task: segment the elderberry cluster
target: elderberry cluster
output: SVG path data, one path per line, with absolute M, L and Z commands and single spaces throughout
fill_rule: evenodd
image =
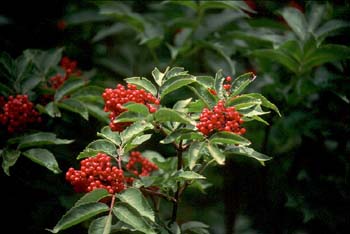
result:
M 152 171 L 158 170 L 158 166 L 155 164 L 151 162 L 146 158 L 142 156 L 142 154 L 138 151 L 134 151 L 130 153 L 130 157 L 129 161 L 126 166 L 126 169 L 130 172 L 137 176 L 149 176 Z
M 41 123 L 41 118 L 39 113 L 34 108 L 34 104 L 29 100 L 27 95 L 19 94 L 15 96 L 9 96 L 7 103 L 4 98 L 1 98 L 0 115 L 0 123 L 6 126 L 8 133 L 20 132 L 26 129 L 29 124 L 37 123 Z
M 112 165 L 111 161 L 111 157 L 103 153 L 99 153 L 94 157 L 86 158 L 80 162 L 80 171 L 70 167 L 66 173 L 66 179 L 74 188 L 75 192 L 89 192 L 98 188 L 104 188 L 111 194 L 120 192 L 124 190 L 128 184 L 132 184 L 135 178 L 126 176 L 125 177 L 123 169 L 119 169 L 118 167 Z M 157 165 L 144 158 L 141 153 L 137 151 L 130 152 L 130 157 L 126 167 L 127 171 L 136 176 L 149 176 L 151 172 L 158 169 Z
M 146 105 L 151 113 L 155 112 L 158 109 L 153 105 L 159 105 L 160 101 L 150 93 L 142 89 L 137 89 L 136 85 L 131 84 L 127 84 L 127 88 L 121 84 L 118 84 L 115 89 L 107 88 L 102 95 L 105 102 L 104 111 L 106 112 L 110 112 L 109 117 L 111 121 L 110 126 L 113 131 L 122 131 L 128 126 L 132 123 L 115 123 L 114 121 L 120 114 L 126 110 L 122 105 L 128 102 L 133 102 Z
M 235 110 L 235 107 L 225 107 L 225 103 L 224 100 L 219 100 L 216 106 L 211 110 L 205 107 L 200 115 L 199 122 L 196 126 L 200 132 L 201 132 L 205 135 L 209 135 L 216 131 L 225 131 L 232 132 L 238 134 L 244 134 L 246 131 L 246 129 L 240 126 L 244 121 L 241 114 Z
M 102 188 L 106 189 L 109 193 L 113 194 L 121 191 L 125 189 L 124 178 L 124 174 L 122 169 L 118 169 L 116 166 L 112 166 L 111 162 L 111 158 L 107 155 L 103 153 L 98 153 L 96 157 L 92 157 L 84 159 L 80 163 L 80 170 L 76 170 L 70 167 L 66 173 L 66 180 L 70 182 L 73 186 L 76 192 L 89 192 L 93 190 L 98 188 Z
M 81 71 L 77 69 L 77 61 L 73 60 L 72 60 L 66 56 L 62 58 L 60 62 L 60 66 L 65 72 L 65 74 L 64 75 L 60 74 L 59 73 L 51 77 L 48 82 L 50 87 L 56 90 L 63 85 L 64 82 L 72 75 L 79 76 L 81 75 Z

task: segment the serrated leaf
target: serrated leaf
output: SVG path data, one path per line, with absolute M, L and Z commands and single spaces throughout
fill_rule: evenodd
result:
M 231 90 L 230 88 L 231 94 L 231 96 L 234 96 L 240 94 L 250 83 L 254 81 L 256 77 L 254 73 L 250 72 L 241 75 L 234 79 L 231 84 Z
M 120 202 L 121 203 L 117 203 L 113 209 L 113 212 L 118 219 L 123 222 L 131 226 L 135 229 L 146 234 L 156 234 L 156 233 L 152 228 L 151 224 L 148 223 L 138 212 L 138 211 L 126 203 Z
M 201 142 L 197 141 L 193 143 L 192 143 L 189 148 L 188 152 L 189 160 L 189 167 L 191 171 L 195 166 L 197 162 L 200 158 L 201 154 L 201 152 L 204 146 L 204 142 Z
M 88 149 L 96 150 L 96 151 L 107 154 L 112 156 L 117 154 L 117 150 L 115 145 L 109 141 L 107 140 L 102 139 L 98 139 L 88 144 L 86 147 Z
M 137 113 L 143 116 L 147 116 L 149 114 L 149 110 L 147 106 L 143 104 L 131 102 L 129 102 L 122 105 L 128 110 L 126 111 L 133 112 Z
M 134 145 L 140 145 L 144 142 L 150 139 L 152 135 L 153 134 L 146 134 L 138 136 L 137 136 L 132 140 L 131 144 Z
M 209 92 L 208 88 L 198 83 L 192 83 L 188 88 L 193 91 L 196 96 L 200 99 L 205 106 L 205 107 L 210 108 L 214 107 L 217 103 L 218 98 Z
M 186 74 L 187 75 L 183 75 L 173 76 L 165 81 L 161 87 L 160 88 L 160 94 L 161 98 L 163 98 L 168 94 L 184 86 L 185 86 L 194 82 L 196 82 L 196 78 L 193 76 Z
M 196 124 L 193 120 L 182 113 L 168 108 L 160 108 L 154 115 L 156 121 L 163 122 L 171 121 L 172 122 L 177 122 L 182 123 L 195 125 Z
M 220 70 L 216 73 L 214 83 L 214 87 L 217 95 L 219 98 L 219 99 L 223 99 L 224 97 L 224 93 L 225 89 L 223 88 L 223 84 L 225 80 L 225 78 L 222 73 L 222 70 Z
M 269 160 L 272 159 L 272 158 L 264 154 L 258 152 L 251 148 L 247 147 L 229 147 L 226 152 L 250 157 L 255 159 L 259 161 L 263 166 L 264 164 L 264 162 Z
M 88 120 L 88 111 L 85 105 L 81 102 L 77 100 L 71 98 L 69 99 L 63 100 L 57 103 L 57 104 L 59 107 L 67 110 L 78 114 L 82 116 L 85 120 Z
M 49 150 L 41 148 L 34 148 L 23 152 L 24 157 L 25 156 L 34 162 L 40 165 L 45 167 L 56 174 L 61 173 L 61 169 L 60 169 L 55 157 Z
M 61 117 L 61 113 L 55 102 L 51 102 L 49 103 L 45 106 L 45 110 L 48 115 L 52 117 Z
M 109 126 L 106 126 L 104 127 L 100 130 L 102 131 L 97 133 L 97 136 L 102 137 L 110 141 L 116 145 L 120 145 L 121 144 L 121 140 L 119 132 L 113 132 Z
M 97 154 L 101 152 L 100 150 L 93 149 L 87 148 L 86 147 L 83 151 L 78 154 L 77 159 L 80 159 L 89 157 L 93 157 L 97 155 Z
M 262 107 L 263 106 L 273 110 L 280 116 L 281 116 L 281 112 L 280 114 L 279 110 L 276 105 L 271 102 L 265 97 L 262 94 L 258 93 L 248 93 L 250 94 L 246 94 L 246 96 L 256 98 L 261 100 Z
M 158 86 L 161 86 L 163 82 L 163 79 L 165 74 L 169 69 L 169 67 L 167 67 L 165 72 L 163 73 L 158 70 L 158 68 L 154 68 L 153 72 L 152 70 L 152 75 L 154 79 L 154 80 Z
M 168 144 L 173 142 L 180 138 L 181 136 L 181 135 L 192 132 L 194 132 L 196 131 L 192 129 L 180 128 L 182 129 L 177 129 L 169 134 L 162 140 L 159 142 L 163 144 Z
M 109 215 L 100 217 L 92 221 L 89 226 L 88 233 L 89 234 L 110 234 L 111 232 L 112 220 L 112 216 L 110 213 Z
M 80 88 L 84 86 L 85 85 L 85 81 L 79 78 L 70 78 L 64 82 L 62 86 L 58 88 L 54 96 L 54 100 L 57 101 L 61 100 L 63 97 Z
M 180 112 L 184 112 L 186 111 L 186 107 L 191 103 L 192 99 L 193 98 L 187 98 L 189 99 L 181 100 L 178 101 L 174 104 L 173 109 Z
M 51 230 L 49 229 L 47 230 L 53 233 L 58 233 L 58 232 L 66 229 L 80 223 L 93 217 L 101 213 L 108 211 L 109 209 L 107 205 L 103 203 L 87 203 L 79 206 L 75 206 L 68 211 L 58 222 L 54 228 Z
M 134 112 L 125 111 L 118 115 L 113 121 L 115 123 L 130 122 L 134 122 L 144 120 L 146 116 L 143 115 L 138 113 Z
M 210 154 L 219 165 L 224 165 L 225 161 L 225 156 L 216 145 L 209 142 L 207 145 L 207 148 Z
M 181 171 L 175 176 L 178 178 L 187 180 L 191 180 L 206 179 L 206 177 L 204 177 L 204 176 L 193 171 Z
M 140 190 L 134 188 L 130 188 L 126 190 L 119 194 L 117 194 L 117 198 L 119 198 L 122 202 L 126 203 L 135 209 L 140 215 L 149 219 L 154 222 L 155 220 L 155 216 L 154 212 L 151 207 L 148 203 L 146 199 L 140 191 Z
M 152 124 L 148 123 L 144 121 L 140 121 L 134 123 L 128 127 L 123 131 L 120 133 L 121 139 L 124 144 L 131 140 L 138 135 L 142 133 L 146 130 L 153 128 Z
M 94 190 L 90 192 L 83 195 L 74 205 L 75 207 L 79 206 L 83 204 L 95 202 L 97 202 L 101 200 L 103 198 L 110 196 L 106 189 L 94 189 Z
M 73 140 L 61 139 L 56 137 L 56 134 L 47 132 L 40 132 L 28 135 L 14 139 L 13 138 L 13 143 L 18 143 L 18 149 L 22 149 L 30 147 L 37 147 L 45 145 L 50 145 L 55 144 L 53 145 L 60 144 L 69 144 L 73 142 Z M 12 143 L 11 139 L 9 142 Z
M 21 153 L 20 151 L 8 149 L 4 149 L 6 150 L 0 151 L 0 155 L 2 158 L 2 167 L 6 175 L 10 176 L 9 168 L 15 164 Z
M 144 77 L 132 77 L 124 79 L 127 83 L 133 84 L 147 91 L 153 95 L 153 96 L 157 96 L 157 89 L 153 84 L 153 83 L 146 78 Z
M 212 135 L 209 139 L 210 142 L 214 144 L 218 143 L 225 144 L 231 144 L 246 145 L 250 145 L 251 143 L 249 140 L 237 134 L 229 132 L 223 131 L 222 132 L 218 132 Z
M 260 105 L 254 105 L 256 106 L 252 105 L 254 106 L 249 106 L 249 108 L 242 108 L 238 111 L 245 117 L 250 117 L 254 116 L 263 115 L 270 113 L 270 111 L 263 111 Z

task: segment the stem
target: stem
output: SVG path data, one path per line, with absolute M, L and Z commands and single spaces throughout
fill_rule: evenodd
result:
M 178 187 L 174 197 L 176 201 L 173 204 L 172 216 L 170 224 L 176 222 L 178 206 L 179 202 L 179 198 L 181 193 L 183 189 L 180 184 L 178 181 L 177 186 Z M 178 159 L 177 166 L 177 170 L 181 170 L 182 169 L 183 161 L 183 156 L 182 158 L 183 150 L 184 150 L 182 146 L 182 140 L 181 140 L 177 148 L 177 161 Z
M 173 202 L 177 202 L 177 201 L 174 197 L 168 196 L 165 194 L 155 191 L 142 187 L 139 189 L 144 192 L 149 194 L 158 196 L 164 198 Z
M 109 215 L 111 215 L 114 205 L 115 201 L 115 195 L 113 195 L 112 198 L 109 211 Z

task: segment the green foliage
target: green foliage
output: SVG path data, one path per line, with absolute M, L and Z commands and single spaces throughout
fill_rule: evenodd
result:
M 257 2 L 251 1 L 149 1 L 87 2 L 69 1 L 60 3 L 62 7 L 51 6 L 44 10 L 52 19 L 39 19 L 40 15 L 28 9 L 35 17 L 23 17 L 29 23 L 24 25 L 10 15 L 0 15 L 0 25 L 4 30 L 0 39 L 4 49 L 0 56 L 0 118 L 3 113 L 3 96 L 6 101 L 10 95 L 27 94 L 42 118 L 42 122 L 15 133 L 5 132 L 6 126 L 0 120 L 0 153 L 4 175 L 4 186 L 13 188 L 4 199 L 11 201 L 12 210 L 31 210 L 30 215 L 15 214 L 22 224 L 12 228 L 24 229 L 17 232 L 39 233 L 47 226 L 55 226 L 50 232 L 79 233 L 104 233 L 225 233 L 221 220 L 225 220 L 225 232 L 241 232 L 240 227 L 248 232 L 275 233 L 295 232 L 316 233 L 344 233 L 348 224 L 347 213 L 349 190 L 347 181 L 349 164 L 347 157 L 349 153 L 349 87 L 348 83 L 350 50 L 348 40 L 349 6 L 342 2 L 320 2 L 292 1 L 287 3 L 266 1 Z M 134 180 L 123 193 L 111 194 L 102 189 L 85 194 L 73 195 L 60 173 L 77 164 L 76 160 L 87 159 L 101 152 L 111 156 L 112 165 L 124 168 L 133 150 L 140 150 L 145 157 L 158 166 L 158 170 L 147 176 L 133 176 Z M 114 87 L 119 83 L 135 84 L 138 89 L 143 89 L 160 100 L 154 113 L 145 105 L 131 101 L 123 104 L 124 110 L 113 123 L 133 123 L 121 132 L 114 132 L 108 125 L 110 116 L 103 109 L 105 102 L 101 95 L 106 87 Z M 226 107 L 234 107 L 242 116 L 247 133 L 243 135 L 227 132 L 216 132 L 205 136 L 195 127 L 204 108 L 212 109 L 220 99 L 224 99 Z M 85 69 L 93 69 L 73 74 L 57 89 L 50 86 L 50 79 L 56 75 L 66 76 L 66 70 L 59 64 L 64 55 L 73 55 Z M 65 10 L 57 32 L 52 32 L 56 26 L 56 14 L 50 14 L 49 8 Z M 232 76 L 231 88 L 227 91 L 223 85 L 227 76 Z M 51 175 L 39 176 L 36 165 L 43 167 Z M 27 195 L 25 204 L 15 194 L 23 194 L 24 188 Z M 51 223 L 67 210 L 56 226 Z M 49 194 L 47 199 L 38 195 L 38 190 Z M 238 222 L 242 214 L 250 222 Z M 50 30 L 39 28 L 50 23 Z M 39 44 L 46 50 L 35 49 Z M 25 28 L 32 33 L 18 31 Z M 49 47 L 46 41 L 54 40 Z

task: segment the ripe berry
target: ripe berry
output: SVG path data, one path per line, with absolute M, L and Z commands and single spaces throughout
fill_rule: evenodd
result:
M 216 106 L 215 105 L 211 111 L 205 107 L 200 115 L 199 121 L 196 125 L 197 129 L 205 135 L 209 135 L 216 131 L 225 131 L 232 132 L 238 134 L 243 134 L 246 132 L 246 128 L 241 128 L 240 125 L 244 122 L 240 113 L 235 110 L 235 107 L 224 107 L 224 100 L 219 100 Z
M 138 151 L 132 151 L 130 154 L 130 158 L 126 166 L 126 169 L 130 172 L 136 176 L 148 176 L 150 175 L 152 171 L 158 170 L 158 166 L 155 164 L 151 162 L 146 158 L 142 156 L 142 154 Z M 128 180 L 128 182 L 131 183 L 133 182 L 133 178 L 131 176 Z
M 39 113 L 34 108 L 34 104 L 29 100 L 27 95 L 19 94 L 15 96 L 9 96 L 6 103 L 3 97 L 0 102 L 2 103 L 0 113 L 0 124 L 7 126 L 8 133 L 20 132 L 25 130 L 30 124 L 39 123 L 41 122 L 41 118 Z
M 99 153 L 94 157 L 86 158 L 80 162 L 80 170 L 76 170 L 70 167 L 66 173 L 66 180 L 72 184 L 76 192 L 89 192 L 95 189 L 100 188 L 104 188 L 111 194 L 117 193 L 125 189 L 125 180 L 123 170 L 111 165 L 111 158 L 107 155 L 103 153 Z
M 151 113 L 155 112 L 158 108 L 154 107 L 160 104 L 160 101 L 150 93 L 147 92 L 143 89 L 137 89 L 136 85 L 131 84 L 127 84 L 127 87 L 120 84 L 118 84 L 115 89 L 107 88 L 102 95 L 105 102 L 104 111 L 106 112 L 110 112 L 109 117 L 111 121 L 110 126 L 113 131 L 121 131 L 131 124 L 130 122 L 118 123 L 114 123 L 114 121 L 120 114 L 126 110 L 122 105 L 128 102 L 133 102 L 142 104 L 146 105 Z

